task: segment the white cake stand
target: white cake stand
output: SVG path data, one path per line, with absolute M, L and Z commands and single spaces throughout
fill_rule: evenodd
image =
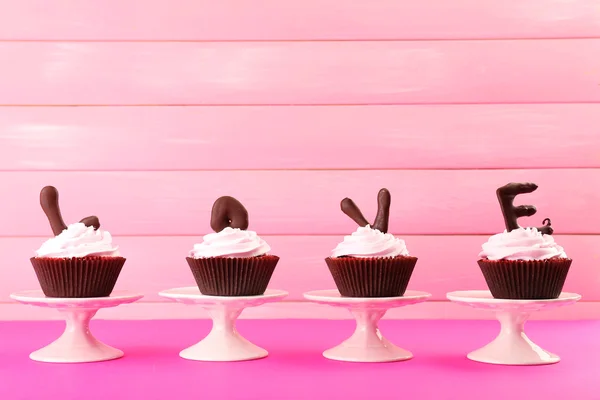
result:
M 581 299 L 579 294 L 562 292 L 558 299 L 535 300 L 494 299 L 489 291 L 476 290 L 474 291 L 460 291 L 447 293 L 447 298 L 452 301 L 479 309 L 496 311 L 496 316 L 501 326 L 499 335 L 491 342 L 485 346 L 466 355 L 470 360 L 486 363 L 508 365 L 540 365 L 557 363 L 561 360 L 558 356 L 541 348 L 530 340 L 525 333 L 524 326 L 531 312 L 535 312 L 572 304 Z
M 257 306 L 270 302 L 280 301 L 289 294 L 283 290 L 267 290 L 263 295 L 255 296 L 207 296 L 201 294 L 198 287 L 185 287 L 162 291 L 158 295 L 186 304 L 197 304 L 208 310 L 213 322 L 213 326 L 209 334 L 198 343 L 180 352 L 182 358 L 199 361 L 240 361 L 264 358 L 268 355 L 268 351 L 255 345 L 240 335 L 236 328 L 236 320 L 245 308 Z
M 387 362 L 407 360 L 413 357 L 412 353 L 396 346 L 383 337 L 378 328 L 378 323 L 388 309 L 400 307 L 425 301 L 432 295 L 425 292 L 408 290 L 403 297 L 375 298 L 362 298 L 342 297 L 338 290 L 321 290 L 304 293 L 304 297 L 308 300 L 336 307 L 348 308 L 356 320 L 356 330 L 352 336 L 339 345 L 324 352 L 322 356 L 333 360 L 353 362 Z
M 55 363 L 81 363 L 111 360 L 122 357 L 124 353 L 97 340 L 91 333 L 89 323 L 98 310 L 102 308 L 115 307 L 122 304 L 131 303 L 141 299 L 144 295 L 121 291 L 114 291 L 109 297 L 97 298 L 54 298 L 46 297 L 41 290 L 19 292 L 11 294 L 11 298 L 21 303 L 41 307 L 54 308 L 64 315 L 66 320 L 66 328 L 63 334 L 56 340 L 47 346 L 30 354 L 30 358 L 35 361 Z

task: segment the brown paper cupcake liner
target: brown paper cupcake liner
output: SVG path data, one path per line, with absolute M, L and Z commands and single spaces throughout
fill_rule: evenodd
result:
M 417 261 L 417 257 L 403 256 L 382 258 L 329 257 L 325 259 L 340 294 L 345 297 L 394 297 L 403 296 L 405 292 Z
M 239 258 L 231 258 L 219 257 L 194 259 L 189 257 L 186 258 L 196 282 L 202 294 L 216 296 L 252 296 L 264 294 L 280 257 L 272 255 L 264 255 L 266 256 Z
M 500 260 L 494 261 L 483 259 L 477 261 L 480 267 L 493 298 L 510 299 L 554 299 L 559 297 L 565 282 L 572 260 L 563 258 L 536 261 L 510 260 Z
M 106 297 L 110 295 L 115 285 L 126 259 L 122 257 L 86 257 L 64 258 L 46 258 L 32 257 L 31 262 L 43 292 L 47 297 L 74 298 Z

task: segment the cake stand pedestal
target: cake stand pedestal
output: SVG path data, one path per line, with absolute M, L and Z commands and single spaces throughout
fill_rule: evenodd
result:
M 524 327 L 530 313 L 572 304 L 580 300 L 581 296 L 578 294 L 562 292 L 558 299 L 535 300 L 494 299 L 489 291 L 476 290 L 474 291 L 460 291 L 447 293 L 447 298 L 454 302 L 479 309 L 495 311 L 497 319 L 500 323 L 500 333 L 494 340 L 485 346 L 466 355 L 470 360 L 486 363 L 508 365 L 541 365 L 557 363 L 561 360 L 558 356 L 541 348 L 530 340 L 525 333 Z
M 90 331 L 89 322 L 100 308 L 114 307 L 123 304 L 134 302 L 142 298 L 143 294 L 136 294 L 124 291 L 114 291 L 109 297 L 97 298 L 54 298 L 46 297 L 41 290 L 16 292 L 9 296 L 13 299 L 24 304 L 57 309 L 66 319 L 66 329 L 59 338 L 47 346 L 30 354 L 30 358 L 35 361 L 55 363 L 79 363 L 103 361 L 115 359 L 122 357 L 124 353 L 97 340 Z
M 186 287 L 162 291 L 158 295 L 186 304 L 197 304 L 208 310 L 213 323 L 210 333 L 198 343 L 182 351 L 178 354 L 185 359 L 200 361 L 240 361 L 264 358 L 268 355 L 268 351 L 255 345 L 240 335 L 236 328 L 236 320 L 245 308 L 257 306 L 267 303 L 279 301 L 289 294 L 285 291 L 268 289 L 263 295 L 253 296 L 210 296 L 202 295 L 197 287 Z
M 338 290 L 321 290 L 304 293 L 304 297 L 308 300 L 336 307 L 342 307 L 348 309 L 356 320 L 356 329 L 352 336 L 339 345 L 324 352 L 323 356 L 328 359 L 351 362 L 387 362 L 408 360 L 413 357 L 412 353 L 396 346 L 382 336 L 377 325 L 379 321 L 389 309 L 415 304 L 427 300 L 431 295 L 425 292 L 407 290 L 404 296 L 400 297 L 380 298 L 362 298 L 342 297 Z

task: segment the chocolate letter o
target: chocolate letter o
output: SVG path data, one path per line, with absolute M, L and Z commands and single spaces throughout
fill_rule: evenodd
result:
M 244 206 L 235 198 L 228 196 L 223 196 L 216 200 L 213 206 L 211 216 L 211 228 L 216 232 L 221 232 L 225 227 L 237 228 L 245 230 L 249 227 L 248 213 Z

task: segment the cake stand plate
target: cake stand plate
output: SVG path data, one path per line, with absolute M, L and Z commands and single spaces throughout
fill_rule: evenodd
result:
M 495 299 L 489 291 L 481 290 L 474 291 L 460 291 L 447 293 L 447 298 L 454 302 L 479 309 L 495 311 L 500 324 L 500 333 L 494 340 L 485 346 L 466 355 L 470 360 L 486 363 L 508 365 L 541 365 L 557 363 L 561 360 L 558 356 L 541 348 L 530 340 L 525 333 L 524 326 L 529 316 L 533 312 L 569 305 L 574 303 L 582 298 L 579 294 L 562 292 L 558 299 L 529 300 Z
M 245 308 L 257 306 L 267 303 L 279 301 L 289 294 L 285 291 L 268 289 L 263 295 L 253 296 L 209 296 L 201 294 L 198 287 L 186 287 L 162 291 L 158 295 L 186 304 L 197 304 L 208 310 L 213 323 L 210 333 L 198 343 L 181 351 L 179 355 L 185 359 L 200 361 L 243 361 L 263 358 L 268 355 L 268 351 L 255 345 L 240 335 L 236 328 L 236 320 Z
M 308 300 L 327 305 L 349 309 L 356 320 L 356 329 L 352 336 L 339 345 L 324 352 L 323 356 L 328 359 L 351 362 L 387 362 L 408 360 L 413 357 L 412 353 L 396 346 L 383 337 L 378 327 L 378 322 L 389 309 L 410 305 L 425 301 L 431 296 L 429 293 L 418 291 L 407 290 L 404 296 L 400 297 L 378 298 L 362 298 L 342 297 L 338 290 L 319 290 L 305 293 L 304 297 Z
M 29 305 L 57 309 L 66 318 L 66 329 L 59 338 L 47 346 L 30 354 L 30 358 L 35 361 L 55 363 L 79 363 L 103 361 L 115 359 L 122 357 L 124 353 L 97 340 L 90 331 L 89 322 L 100 308 L 115 307 L 122 304 L 131 303 L 141 299 L 144 295 L 123 291 L 114 291 L 109 297 L 97 298 L 56 298 L 46 297 L 41 290 L 33 290 L 14 293 L 9 296 L 18 302 Z

